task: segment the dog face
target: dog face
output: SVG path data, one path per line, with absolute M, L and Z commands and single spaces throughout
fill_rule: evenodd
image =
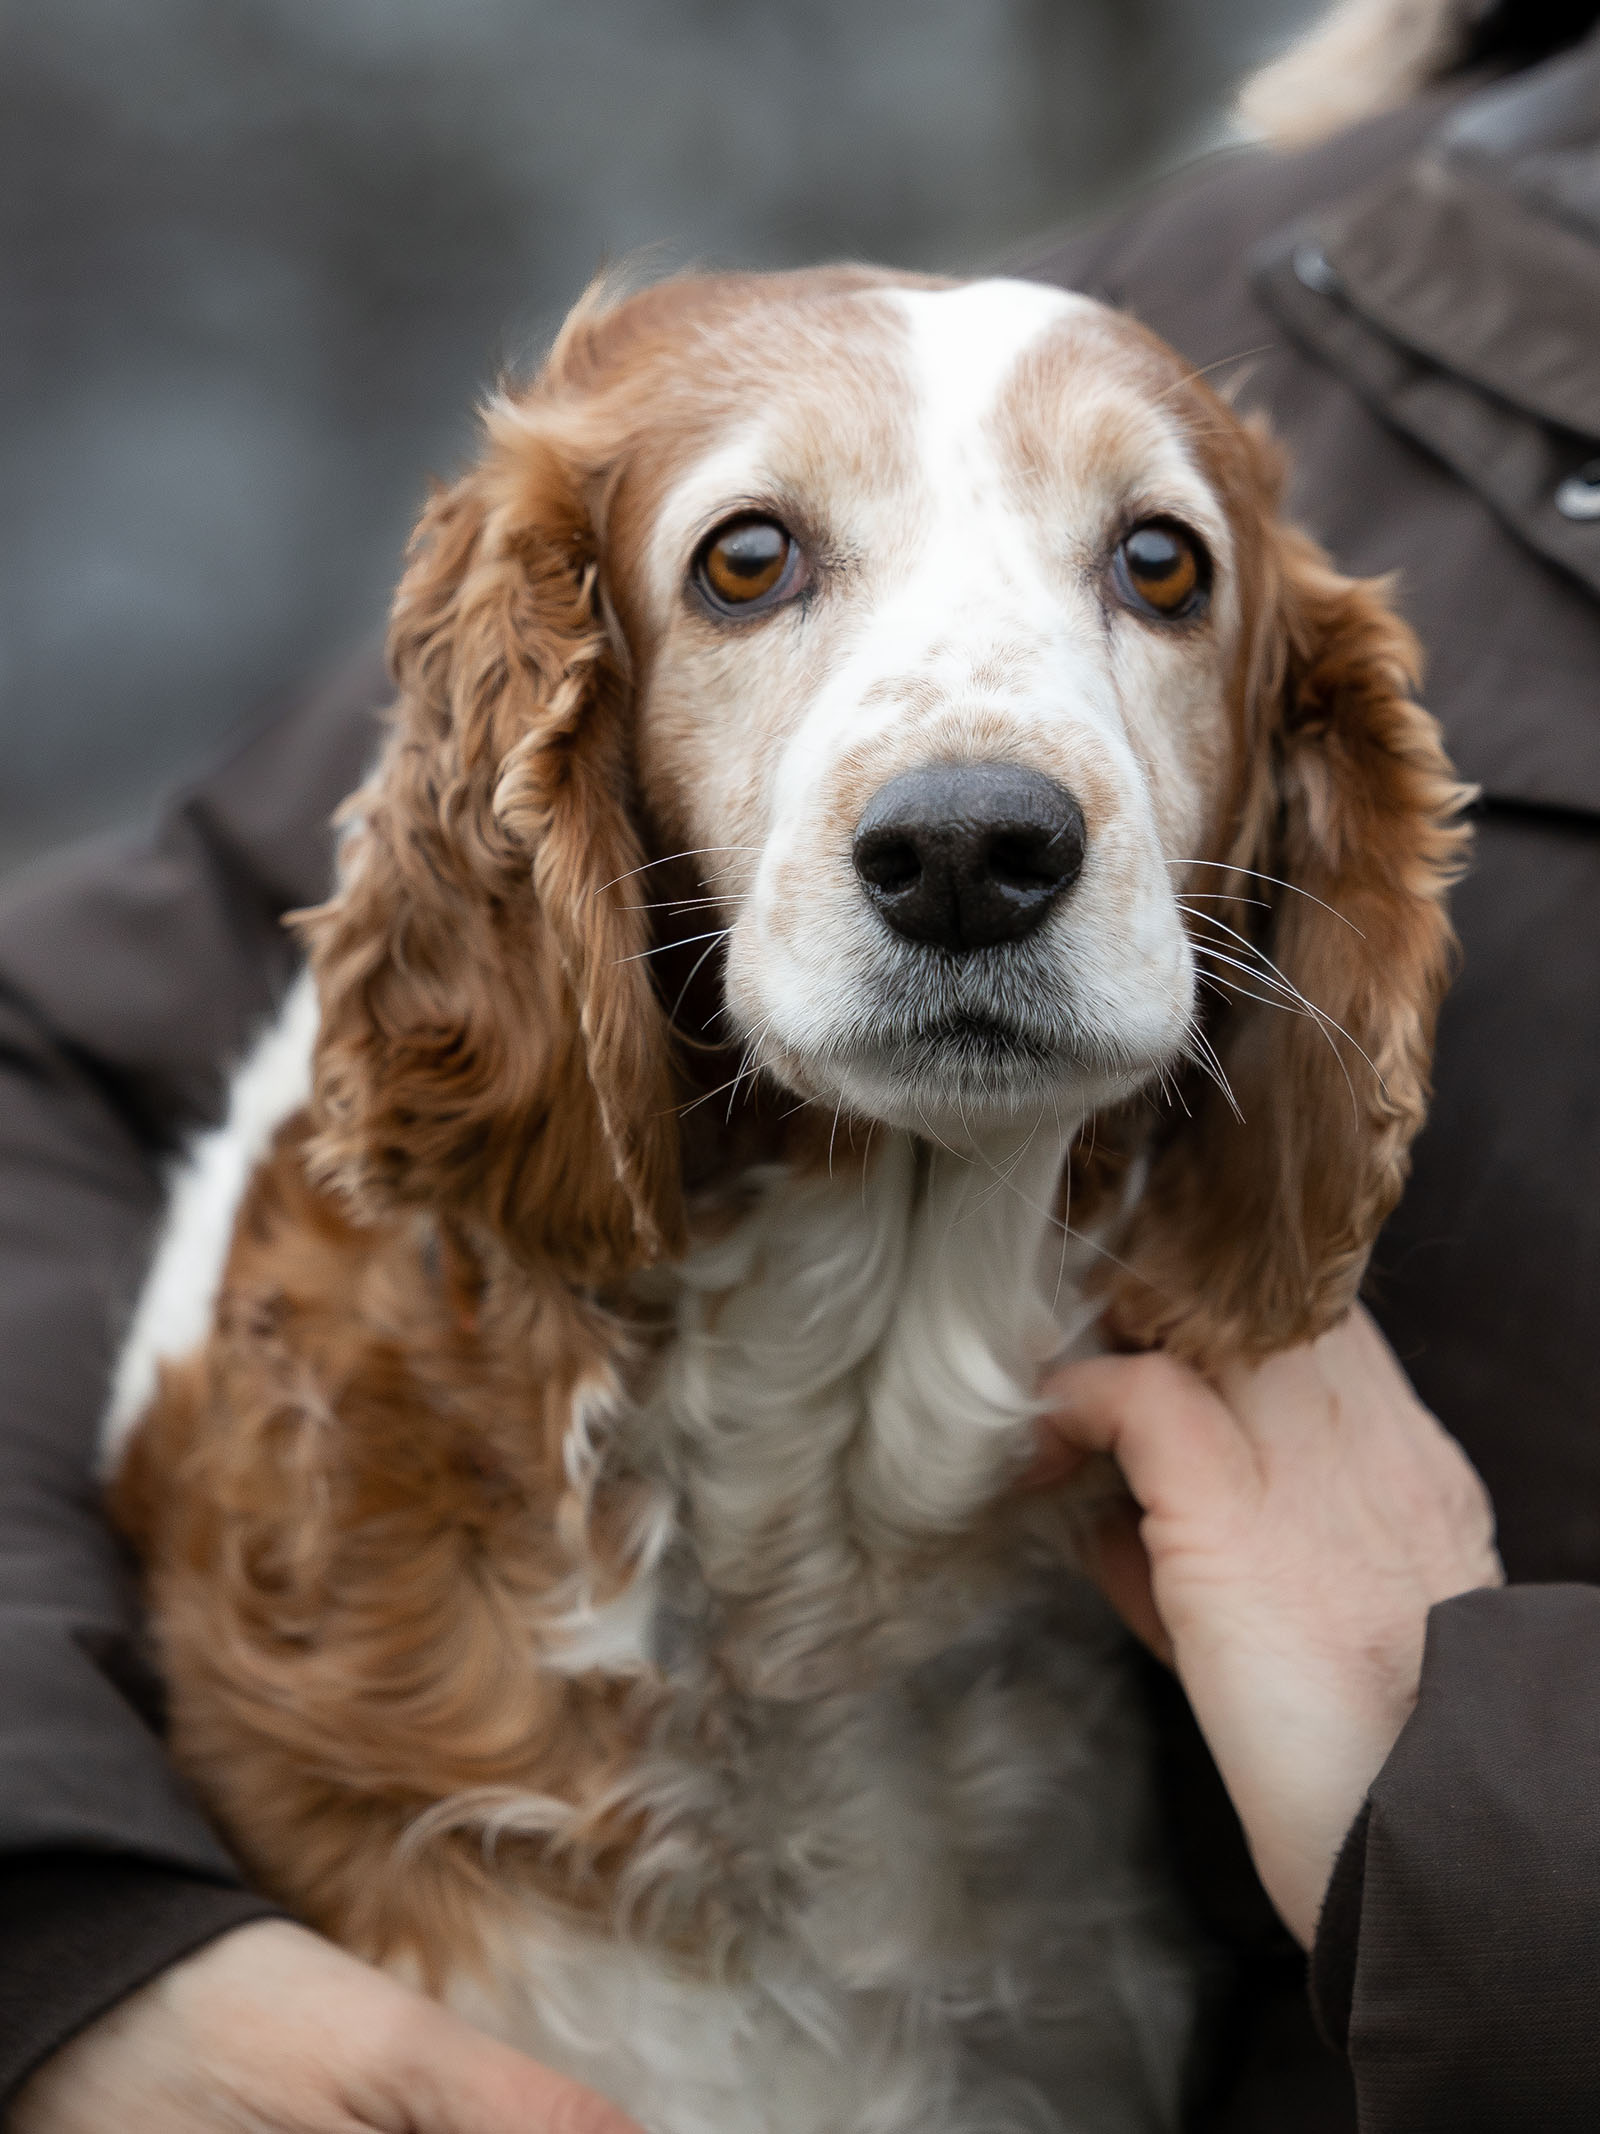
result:
M 1191 1032 L 1196 974 L 1180 905 L 1184 862 L 1208 848 L 1236 752 L 1229 711 L 1240 640 L 1235 535 L 1181 393 L 1183 373 L 1124 322 L 1085 300 L 1026 284 L 984 283 L 951 289 L 868 289 L 836 298 L 807 337 L 775 306 L 745 327 L 744 375 L 717 385 L 741 418 L 653 481 L 613 566 L 638 665 L 640 778 L 662 850 L 702 852 L 706 926 L 726 925 L 726 1004 L 739 1039 L 781 1083 L 833 1107 L 950 1137 L 1020 1110 L 1081 1119 L 1181 1057 Z
M 481 466 L 429 508 L 395 609 L 394 657 L 402 694 L 390 750 L 361 800 L 340 894 L 308 927 L 323 1003 L 316 1095 L 321 1170 L 359 1202 L 421 1201 L 470 1214 L 519 1251 L 600 1281 L 682 1238 L 671 1029 L 652 981 L 658 864 L 689 869 L 695 927 L 723 959 L 726 1017 L 751 1063 L 815 1104 L 943 1137 L 1023 1116 L 1074 1124 L 1180 1073 L 1179 1105 L 1158 1128 L 1131 1253 L 1127 1317 L 1193 1352 L 1298 1339 L 1347 1303 L 1421 1114 L 1431 1020 L 1449 947 L 1440 896 L 1458 855 L 1454 792 L 1429 721 L 1407 698 L 1411 643 L 1374 589 L 1345 581 L 1276 518 L 1276 457 L 1164 347 L 1100 305 L 1026 284 L 939 285 L 843 270 L 666 284 L 612 308 L 581 306 L 534 387 L 495 404 Z

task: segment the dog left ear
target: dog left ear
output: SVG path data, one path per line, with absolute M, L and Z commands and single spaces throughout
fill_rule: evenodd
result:
M 1378 583 L 1344 579 L 1303 534 L 1275 527 L 1267 554 L 1269 634 L 1256 649 L 1245 745 L 1255 778 L 1241 805 L 1228 866 L 1197 880 L 1188 918 L 1207 1007 L 1202 1022 L 1221 1073 L 1216 1081 L 1191 1072 L 1150 1174 L 1121 1257 L 1128 1272 L 1113 1287 L 1112 1323 L 1129 1337 L 1205 1363 L 1228 1353 L 1262 1354 L 1312 1338 L 1336 1321 L 1354 1301 L 1374 1239 L 1405 1184 L 1411 1143 L 1426 1113 L 1435 1015 L 1451 971 L 1455 940 L 1445 911 L 1447 889 L 1465 865 L 1468 833 L 1460 818 L 1470 793 L 1454 781 L 1435 722 L 1413 699 L 1419 649 Z
M 629 811 L 631 756 L 626 652 L 601 607 L 598 541 L 584 497 L 592 452 L 581 420 L 539 396 L 490 411 L 488 447 L 477 469 L 432 500 L 417 530 L 391 619 L 390 654 L 400 692 L 382 761 L 352 803 L 338 893 L 303 921 L 322 1014 L 314 1064 L 312 1161 L 320 1177 L 366 1214 L 418 1203 L 484 1225 L 520 1257 L 554 1263 L 571 1279 L 600 1284 L 676 1249 L 682 1236 L 681 1175 L 666 1025 L 650 978 L 649 934 L 636 884 L 643 857 Z

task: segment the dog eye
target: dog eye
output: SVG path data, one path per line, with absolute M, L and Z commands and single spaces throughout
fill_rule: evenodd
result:
M 722 611 L 747 613 L 794 590 L 799 573 L 800 550 L 782 524 L 765 516 L 746 515 L 718 527 L 697 552 L 693 573 L 702 592 L 714 607 Z
M 1196 537 L 1176 521 L 1157 519 L 1138 525 L 1118 544 L 1113 563 L 1113 578 L 1123 600 L 1133 611 L 1166 619 L 1186 619 L 1203 607 L 1210 585 L 1210 558 Z

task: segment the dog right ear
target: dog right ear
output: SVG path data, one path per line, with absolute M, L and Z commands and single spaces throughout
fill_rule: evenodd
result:
M 1237 901 L 1189 907 L 1191 936 L 1211 1001 L 1205 1028 L 1215 1075 L 1186 1081 L 1182 1111 L 1156 1150 L 1113 1284 L 1113 1322 L 1124 1335 L 1207 1364 L 1236 1353 L 1260 1355 L 1313 1338 L 1350 1308 L 1379 1228 L 1399 1197 L 1427 1103 L 1435 1016 L 1454 960 L 1446 894 L 1467 860 L 1466 790 L 1454 780 L 1436 724 L 1411 696 L 1418 650 L 1378 583 L 1345 579 L 1306 536 L 1277 526 L 1268 540 L 1272 595 L 1252 746 L 1260 786 L 1243 811 L 1231 857 Z M 1222 868 L 1203 879 L 1226 887 Z
M 644 859 L 628 810 L 631 753 L 624 662 L 600 613 L 598 543 L 583 503 L 583 468 L 559 413 L 532 404 L 490 413 L 490 449 L 478 470 L 428 504 L 394 606 L 389 653 L 400 692 L 379 766 L 350 804 L 337 894 L 300 920 L 320 996 L 310 1156 L 318 1176 L 369 1215 L 417 1203 L 487 1225 L 519 1257 L 558 1263 L 572 1279 L 598 1284 L 674 1250 L 682 1236 L 681 1185 L 666 1026 L 650 977 L 648 929 L 630 879 Z

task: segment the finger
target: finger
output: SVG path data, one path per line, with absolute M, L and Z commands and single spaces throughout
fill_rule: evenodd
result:
M 1086 1539 L 1083 1553 L 1085 1569 L 1135 1636 L 1164 1664 L 1173 1665 L 1173 1646 L 1153 1597 L 1150 1560 L 1140 1534 L 1140 1514 L 1136 1505 L 1124 1498 L 1107 1507 Z
M 408 2079 L 410 2122 L 416 2134 L 642 2134 L 636 2123 L 609 2101 L 441 2011 L 413 2063 Z
M 1078 1449 L 1112 1454 L 1137 1502 L 1149 1513 L 1213 1506 L 1255 1486 L 1254 1457 L 1236 1419 L 1219 1395 L 1195 1373 L 1166 1355 L 1154 1352 L 1136 1356 L 1107 1356 L 1065 1366 L 1045 1380 L 1040 1427 Z

